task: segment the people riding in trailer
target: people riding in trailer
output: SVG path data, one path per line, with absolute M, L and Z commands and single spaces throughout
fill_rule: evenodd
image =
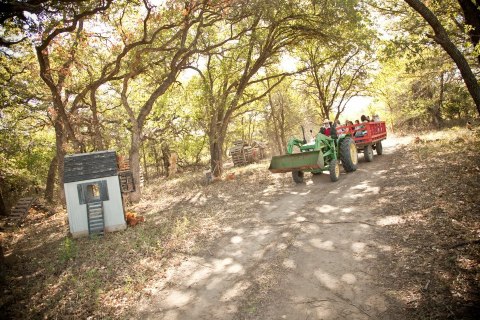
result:
M 361 137 L 365 135 L 366 133 L 366 125 L 363 123 L 366 123 L 370 121 L 371 120 L 367 117 L 369 116 L 362 115 L 361 118 L 362 124 L 359 125 L 355 127 L 356 132 L 355 132 L 354 136 L 357 137 Z

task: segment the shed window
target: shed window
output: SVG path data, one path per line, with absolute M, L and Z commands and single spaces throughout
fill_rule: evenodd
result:
M 98 185 L 99 184 L 90 184 L 86 186 L 87 193 L 87 197 L 88 199 L 93 201 L 97 201 L 100 200 L 100 189 Z M 89 202 L 91 201 L 87 201 Z
M 77 185 L 79 200 L 79 204 L 84 204 L 97 201 L 105 201 L 109 200 L 108 189 L 106 179 L 98 181 L 80 184 Z

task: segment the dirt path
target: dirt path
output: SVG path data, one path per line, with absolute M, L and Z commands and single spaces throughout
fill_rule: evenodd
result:
M 294 185 L 272 202 L 262 202 L 253 218 L 226 232 L 222 238 L 209 246 L 198 255 L 183 257 L 176 266 L 168 270 L 164 279 L 150 288 L 150 294 L 142 299 L 135 317 L 146 319 L 386 319 L 402 319 L 399 309 L 377 281 L 375 267 L 382 252 L 393 250 L 379 239 L 375 239 L 374 229 L 389 223 L 375 214 L 387 204 L 382 203 L 382 186 L 396 157 L 394 140 L 390 139 L 384 147 L 384 155 L 375 157 L 373 163 L 366 163 L 361 155 L 358 172 L 347 174 L 343 173 L 337 183 L 331 183 L 327 175 L 307 177 L 305 185 Z

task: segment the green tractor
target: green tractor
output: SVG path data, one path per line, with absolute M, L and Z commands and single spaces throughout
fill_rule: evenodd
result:
M 331 182 L 338 181 L 340 174 L 340 161 L 346 172 L 352 172 L 357 169 L 358 159 L 357 148 L 353 139 L 350 134 L 337 134 L 336 127 L 331 128 L 332 134 L 328 136 L 322 133 L 317 134 L 313 142 L 307 143 L 305 136 L 304 128 L 302 126 L 303 136 L 303 141 L 297 138 L 293 138 L 287 143 L 287 155 L 276 156 L 272 157 L 271 163 L 269 169 L 273 173 L 279 173 L 292 172 L 293 180 L 297 183 L 302 183 L 304 179 L 304 172 L 312 172 L 312 174 L 320 174 L 324 171 L 329 171 Z M 294 153 L 296 148 L 300 152 Z

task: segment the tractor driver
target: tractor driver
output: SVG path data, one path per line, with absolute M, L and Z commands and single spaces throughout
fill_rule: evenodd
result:
M 330 125 L 330 121 L 327 119 L 325 119 L 323 123 L 323 125 L 320 130 L 320 134 L 321 133 L 327 136 L 330 136 L 331 127 Z

